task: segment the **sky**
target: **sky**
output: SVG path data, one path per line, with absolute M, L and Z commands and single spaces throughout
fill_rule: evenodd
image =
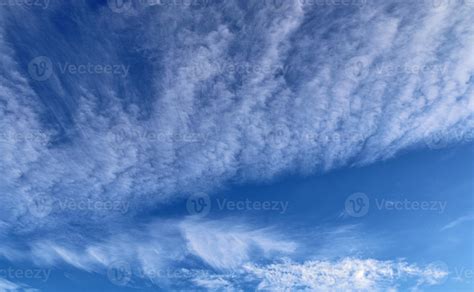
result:
M 0 0 L 0 291 L 473 291 L 474 285 L 474 1 L 468 0 L 143 0 Z

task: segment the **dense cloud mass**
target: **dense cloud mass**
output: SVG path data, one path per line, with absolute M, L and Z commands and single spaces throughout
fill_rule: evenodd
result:
M 411 3 L 403 1 L 357 1 L 338 5 L 324 2 L 288 1 L 278 5 L 273 1 L 227 2 L 197 2 L 188 7 L 182 3 L 147 3 L 139 1 L 115 13 L 106 6 L 95 7 L 94 13 L 84 13 L 84 4 L 75 4 L 76 18 L 65 17 L 62 4 L 51 2 L 48 9 L 16 7 L 3 8 L 0 48 L 2 53 L 1 90 L 1 165 L 2 205 L 11 207 L 8 218 L 18 218 L 26 214 L 19 204 L 39 195 L 51 196 L 57 199 L 93 199 L 132 200 L 133 208 L 198 191 L 211 191 L 225 182 L 269 179 L 288 171 L 306 174 L 342 166 L 363 164 L 390 157 L 401 150 L 419 146 L 439 146 L 472 138 L 473 125 L 473 89 L 472 84 L 474 37 L 472 24 L 473 6 L 461 1 Z M 39 55 L 45 57 L 50 70 L 46 81 L 35 74 Z M 34 45 L 34 50 L 25 51 L 24 45 Z M 79 35 L 81 40 L 72 40 L 71 35 Z M 12 34 L 13 29 L 24 33 Z

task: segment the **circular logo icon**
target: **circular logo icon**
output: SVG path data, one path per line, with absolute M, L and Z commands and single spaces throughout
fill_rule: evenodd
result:
M 107 276 L 110 281 L 111 282 L 115 285 L 120 286 L 124 286 L 130 282 L 132 274 L 130 265 L 128 262 L 122 261 L 116 261 L 109 265 L 107 271 Z
M 461 137 L 462 135 L 462 142 L 467 143 L 474 141 L 474 128 L 470 128 L 465 131 L 463 131 Z
M 31 215 L 37 218 L 43 218 L 47 216 L 52 212 L 53 206 L 53 199 L 49 196 L 45 194 L 37 194 L 28 201 L 28 210 Z
M 28 71 L 32 79 L 33 79 L 37 81 L 44 81 L 50 78 L 53 72 L 53 65 L 51 59 L 42 55 L 31 60 L 28 65 Z
M 427 0 L 427 4 L 435 11 L 440 11 L 445 9 L 451 4 L 453 4 L 449 2 L 452 0 Z
M 369 199 L 367 195 L 363 193 L 354 193 L 347 198 L 345 202 L 345 210 L 347 214 L 353 217 L 361 217 L 367 214 L 369 209 Z
M 427 268 L 430 272 L 431 277 L 432 275 L 433 280 L 436 280 L 437 283 L 441 284 L 445 282 L 447 280 L 449 272 L 449 268 L 447 264 L 445 262 L 441 261 L 437 261 L 430 263 L 427 267 Z
M 265 3 L 269 2 L 268 3 L 273 7 L 275 8 L 273 9 L 281 9 L 283 5 L 285 2 L 285 0 L 265 0 Z
M 434 132 L 436 133 L 429 134 L 425 136 L 425 144 L 431 149 L 440 149 L 445 148 L 448 144 L 448 139 L 444 137 L 443 133 L 438 132 Z
M 363 56 L 358 56 L 351 59 L 346 63 L 345 68 L 345 73 L 346 77 L 354 81 L 359 81 L 364 79 L 368 76 L 369 72 L 369 61 L 367 57 Z
M 110 134 L 111 135 L 107 137 L 111 139 L 110 140 L 118 144 L 121 144 L 128 140 L 129 137 L 128 136 L 124 129 L 120 129 L 118 130 L 114 130 L 108 134 Z
M 291 136 L 291 132 L 290 131 L 286 125 L 279 125 L 274 128 L 268 135 L 267 140 L 268 138 L 268 143 L 273 147 L 277 149 L 281 149 L 287 147 L 290 143 Z
M 116 13 L 122 13 L 130 9 L 132 5 L 132 4 L 131 0 L 108 0 L 108 5 L 111 10 Z
M 187 210 L 190 215 L 202 217 L 206 216 L 210 211 L 211 207 L 211 202 L 210 198 L 207 194 L 203 193 L 198 193 L 191 196 L 187 199 L 186 206 Z

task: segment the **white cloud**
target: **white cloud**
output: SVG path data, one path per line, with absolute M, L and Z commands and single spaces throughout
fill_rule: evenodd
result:
M 451 229 L 465 222 L 468 222 L 474 220 L 474 215 L 467 215 L 458 218 L 452 221 L 441 228 L 441 231 L 445 231 L 446 230 Z
M 261 281 L 258 286 L 258 290 L 283 291 L 291 291 L 295 290 L 310 291 L 396 291 L 399 286 L 411 280 L 415 281 L 412 288 L 425 285 L 434 285 L 441 282 L 447 275 L 447 271 L 440 270 L 430 266 L 422 267 L 402 261 L 381 261 L 373 259 L 365 259 L 345 258 L 338 261 L 311 261 L 300 264 L 288 262 L 263 266 L 248 265 L 245 267 L 247 271 Z
M 358 240 L 353 235 L 354 227 L 341 228 L 321 233 L 304 232 L 311 239 L 288 234 L 284 235 L 275 228 L 259 228 L 231 217 L 217 221 L 206 221 L 189 218 L 182 221 L 156 221 L 141 227 L 123 231 L 119 234 L 112 230 L 110 236 L 103 236 L 99 239 L 74 238 L 67 236 L 61 239 L 41 240 L 31 242 L 28 249 L 11 253 L 10 261 L 33 261 L 38 267 L 60 267 L 66 264 L 81 270 L 107 275 L 110 270 L 119 267 L 128 267 L 131 279 L 123 285 L 138 285 L 147 281 L 162 288 L 178 287 L 172 285 L 189 285 L 215 291 L 233 291 L 253 289 L 276 291 L 306 290 L 315 291 L 383 291 L 405 287 L 415 288 L 439 284 L 449 275 L 437 265 L 422 266 L 402 260 L 394 261 L 373 259 L 364 255 L 368 252 L 344 251 L 338 256 L 318 250 L 320 240 L 324 251 L 326 241 L 332 241 L 336 246 L 343 243 L 350 245 L 353 239 Z M 299 259 L 299 248 L 304 249 L 304 262 Z M 318 247 L 313 250 L 305 248 L 311 245 Z M 300 238 L 298 242 L 288 238 Z M 359 256 L 354 258 L 350 254 Z
M 193 222 L 185 221 L 181 226 L 184 236 L 187 242 L 187 246 L 190 252 L 198 256 L 208 264 L 217 269 L 238 269 L 245 263 L 249 261 L 258 254 L 261 259 L 273 254 L 290 254 L 296 250 L 296 243 L 280 239 L 269 230 L 261 229 L 250 229 L 243 225 L 227 220 L 213 222 Z
M 148 271 L 158 270 L 192 255 L 216 270 L 235 270 L 249 261 L 246 272 L 261 278 L 260 288 L 276 285 L 282 287 L 336 288 L 350 284 L 347 288 L 393 288 L 397 276 L 411 277 L 429 285 L 441 278 L 438 272 L 402 262 L 346 259 L 336 262 L 287 263 L 264 266 L 252 262 L 254 251 L 266 259 L 294 252 L 296 244 L 271 230 L 242 226 L 232 227 L 216 222 L 157 223 L 144 230 L 114 236 L 104 232 L 104 241 L 73 237 L 77 242 L 58 243 L 57 233 L 68 233 L 70 223 L 103 225 L 124 218 L 122 213 L 94 209 L 78 211 L 58 207 L 58 201 L 106 200 L 131 203 L 130 216 L 193 192 L 214 191 L 228 181 L 270 180 L 285 172 L 311 173 L 386 159 L 405 149 L 434 144 L 428 137 L 435 134 L 451 143 L 472 141 L 469 135 L 474 130 L 473 51 L 474 45 L 473 6 L 448 5 L 438 8 L 403 1 L 374 3 L 360 7 L 303 7 L 295 5 L 282 9 L 267 7 L 249 12 L 236 2 L 226 2 L 195 10 L 149 8 L 118 16 L 104 8 L 99 14 L 90 13 L 77 18 L 77 30 L 88 27 L 82 42 L 67 42 L 64 34 L 47 15 L 57 12 L 53 8 L 38 16 L 34 10 L 8 8 L 0 11 L 0 154 L 0 238 L 8 234 L 35 235 L 30 254 L 21 255 L 6 243 L 0 253 L 10 259 L 34 257 L 38 263 L 53 265 L 63 262 L 87 271 L 98 271 L 116 261 L 125 259 Z M 28 77 L 26 56 L 46 55 L 55 64 L 63 58 L 72 63 L 99 62 L 103 64 L 127 63 L 132 57 L 140 63 L 131 67 L 127 80 L 117 80 L 108 76 L 69 76 L 55 70 L 51 78 L 41 83 Z M 35 217 L 26 203 L 39 193 L 55 198 L 51 213 L 42 218 Z M 212 64 L 250 65 L 252 70 L 241 73 L 227 67 L 220 71 Z M 229 279 L 195 279 L 202 286 L 228 285 Z M 307 273 L 323 267 L 326 274 L 316 279 Z M 121 35 L 134 45 L 123 52 Z M 32 46 L 26 55 L 16 43 Z M 133 37 L 123 33 L 130 27 L 134 27 Z M 273 68 L 288 68 L 285 75 Z M 10 28 L 19 33 L 7 33 Z
M 6 279 L 0 278 L 0 291 L 9 292 L 36 292 L 41 291 L 36 289 L 35 289 L 23 284 L 17 283 L 12 282 Z
M 422 3 L 381 2 L 359 7 L 309 6 L 291 5 L 282 10 L 269 6 L 257 9 L 241 23 L 246 11 L 235 3 L 212 4 L 205 9 L 140 9 L 118 17 L 105 8 L 97 18 L 111 26 L 105 31 L 93 15 L 83 16 L 81 24 L 95 31 L 101 42 L 90 39 L 74 43 L 54 43 L 63 35 L 45 17 L 39 18 L 31 11 L 22 9 L 3 11 L 2 27 L 14 26 L 32 33 L 15 35 L 21 40 L 35 43 L 47 25 L 53 44 L 38 42 L 34 54 L 47 55 L 54 62 L 64 57 L 50 46 L 65 46 L 84 54 L 65 56 L 69 63 L 101 62 L 109 64 L 124 63 L 115 44 L 114 30 L 120 30 L 124 19 L 135 24 L 141 35 L 134 47 L 139 53 L 133 57 L 150 67 L 148 75 L 130 69 L 129 79 L 117 81 L 107 76 L 66 76 L 56 69 L 49 81 L 40 83 L 29 78 L 15 52 L 14 41 L 4 30 L 0 31 L 0 48 L 5 69 L 0 72 L 0 133 L 8 135 L 0 143 L 1 200 L 6 220 L 34 228 L 60 228 L 62 218 L 87 222 L 121 216 L 117 213 L 90 210 L 80 213 L 54 208 L 50 216 L 41 219 L 32 218 L 24 205 L 33 196 L 43 192 L 59 200 L 111 200 L 131 203 L 130 214 L 174 197 L 200 191 L 214 191 L 227 181 L 269 180 L 286 171 L 309 173 L 389 158 L 404 149 L 425 145 L 426 137 L 437 134 L 450 142 L 470 141 L 469 133 L 473 130 L 474 95 L 472 86 L 474 33 L 470 20 L 474 8 L 468 5 L 462 9 L 453 4 L 435 8 Z M 228 67 L 216 68 L 213 64 L 250 65 L 252 70 L 237 73 Z M 288 68 L 285 74 L 261 68 Z M 52 124 L 60 124 L 64 129 L 59 130 Z M 17 23 L 20 18 L 31 22 Z M 44 13 L 56 13 L 54 8 Z

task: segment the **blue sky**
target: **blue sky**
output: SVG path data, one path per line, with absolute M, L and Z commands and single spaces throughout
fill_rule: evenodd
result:
M 168 1 L 111 0 L 107 1 L 0 0 L 0 291 L 360 291 L 471 291 L 474 287 L 474 199 L 474 76 L 474 2 L 466 0 L 383 1 L 374 0 L 326 1 L 291 0 L 233 1 L 210 0 Z

